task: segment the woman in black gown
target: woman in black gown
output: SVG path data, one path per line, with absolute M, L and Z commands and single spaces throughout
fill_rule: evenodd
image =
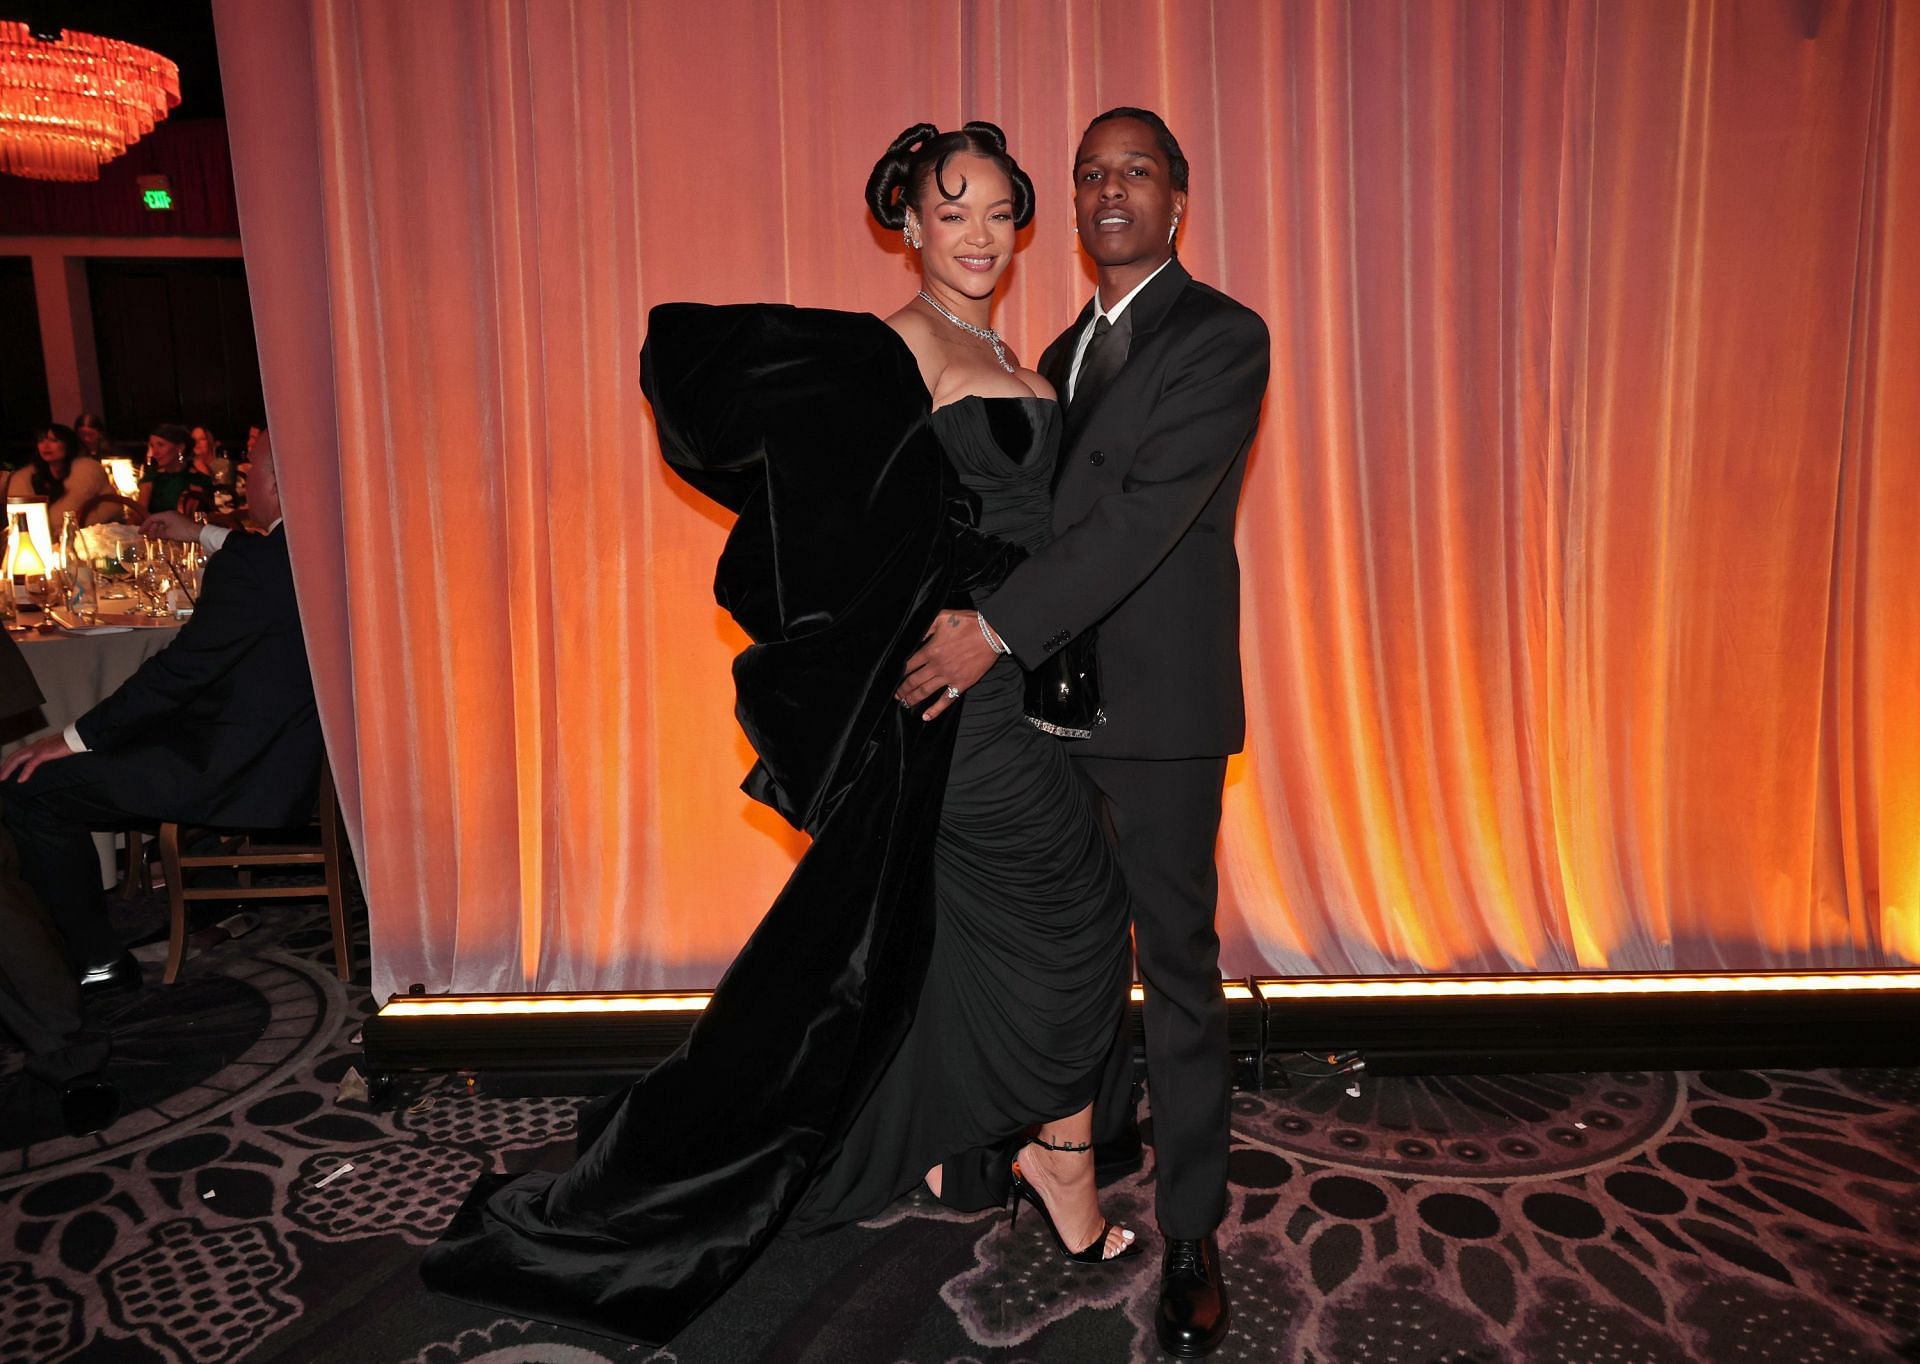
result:
M 1009 656 L 933 723 L 891 702 L 902 664 L 939 612 L 960 613 L 1047 537 L 1061 414 L 1047 381 L 1019 364 L 988 326 L 993 292 L 1032 213 L 1032 189 L 993 125 L 976 123 L 946 135 L 924 124 L 896 138 L 869 181 L 870 209 L 920 256 L 922 290 L 890 319 L 780 307 L 669 305 L 653 311 L 642 373 L 668 460 L 690 482 L 737 512 L 715 591 L 755 643 L 736 660 L 737 714 L 760 758 L 745 787 L 813 836 L 807 855 L 720 985 L 686 1048 L 582 1123 L 581 1160 L 566 1174 L 483 1180 L 422 1268 L 431 1288 L 513 1312 L 655 1342 L 667 1339 L 726 1287 L 776 1231 L 815 1232 L 870 1217 L 922 1181 L 943 1201 L 970 1210 L 1019 1198 L 1038 1207 L 1064 1253 L 1093 1262 L 1136 1252 L 1132 1234 L 1101 1219 L 1090 1151 L 1090 1105 L 1126 999 L 1129 965 L 1126 893 L 1089 799 L 1060 744 L 1025 721 L 1022 672 Z

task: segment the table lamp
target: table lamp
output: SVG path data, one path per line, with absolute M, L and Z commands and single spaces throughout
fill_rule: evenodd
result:
M 31 573 L 44 574 L 56 559 L 53 537 L 48 515 L 48 503 L 43 499 L 8 499 L 7 513 L 15 528 L 15 562 L 28 541 L 38 560 L 38 566 Z M 12 576 L 21 576 L 22 569 L 9 565 Z M 24 529 L 24 538 L 20 533 Z
M 37 504 L 10 501 L 8 505 L 10 528 L 5 568 L 8 580 L 5 589 L 17 618 L 20 607 L 38 609 L 30 584 L 36 578 L 40 579 L 43 594 L 49 558 L 42 555 L 34 537 L 33 520 L 37 511 L 42 535 L 46 535 L 46 511 L 44 502 Z

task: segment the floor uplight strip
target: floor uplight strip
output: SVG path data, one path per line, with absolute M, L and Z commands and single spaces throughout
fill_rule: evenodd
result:
M 1270 1002 L 1340 999 L 1367 1000 L 1400 999 L 1415 1000 L 1536 998 L 1673 995 L 1778 995 L 1807 993 L 1920 992 L 1920 970 L 1828 973 L 1721 973 L 1703 974 L 1356 978 L 1328 979 L 1271 979 L 1254 982 L 1262 1000 Z
M 1223 981 L 1222 990 L 1224 997 L 1231 1001 L 1248 1001 L 1255 998 L 1253 990 L 1244 982 L 1237 980 Z M 1143 1004 L 1145 999 L 1143 986 L 1136 982 L 1130 986 L 1130 1001 L 1135 1004 Z
M 1222 982 L 1223 995 L 1231 1002 L 1287 1003 L 1314 1000 L 1443 1000 L 1702 995 L 1760 996 L 1811 993 L 1920 992 L 1920 970 L 1819 973 L 1606 974 L 1541 976 L 1296 978 Z M 703 1011 L 711 996 L 703 991 L 666 994 L 532 994 L 393 997 L 379 1012 L 385 1020 L 451 1017 L 682 1013 Z M 1136 1004 L 1143 1001 L 1142 987 L 1135 983 L 1130 994 Z
M 517 1016 L 587 1014 L 628 1014 L 694 1012 L 705 1009 L 710 996 L 704 992 L 666 995 L 578 995 L 568 994 L 424 997 L 409 996 L 392 998 L 379 1012 L 385 1019 L 459 1016 Z

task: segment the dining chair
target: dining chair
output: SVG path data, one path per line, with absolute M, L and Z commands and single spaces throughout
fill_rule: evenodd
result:
M 260 843 L 251 833 L 221 837 L 217 852 L 183 853 L 182 824 L 166 821 L 159 826 L 158 841 L 166 877 L 170 916 L 169 948 L 162 982 L 174 985 L 183 970 L 187 949 L 187 905 L 196 902 L 325 898 L 328 904 L 336 976 L 343 982 L 351 981 L 351 959 L 346 927 L 341 859 L 342 829 L 330 764 L 322 757 L 315 818 L 319 831 L 319 846 Z M 262 886 L 252 884 L 254 871 L 262 867 L 318 866 L 322 875 L 320 883 Z M 209 867 L 235 870 L 240 883 L 236 886 L 188 886 L 186 874 Z
M 130 827 L 123 832 L 124 843 L 123 866 L 115 894 L 117 900 L 126 901 L 142 898 L 154 889 L 147 856 L 147 833 L 144 828 Z

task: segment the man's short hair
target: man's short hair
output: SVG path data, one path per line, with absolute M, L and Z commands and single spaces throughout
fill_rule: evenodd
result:
M 1118 119 L 1130 119 L 1146 125 L 1154 136 L 1161 154 L 1167 163 L 1169 181 L 1173 189 L 1184 192 L 1189 188 L 1190 168 L 1177 140 L 1163 119 L 1154 111 L 1132 106 L 1122 106 L 1107 110 L 1094 118 L 1086 128 L 1087 133 L 1102 123 Z

